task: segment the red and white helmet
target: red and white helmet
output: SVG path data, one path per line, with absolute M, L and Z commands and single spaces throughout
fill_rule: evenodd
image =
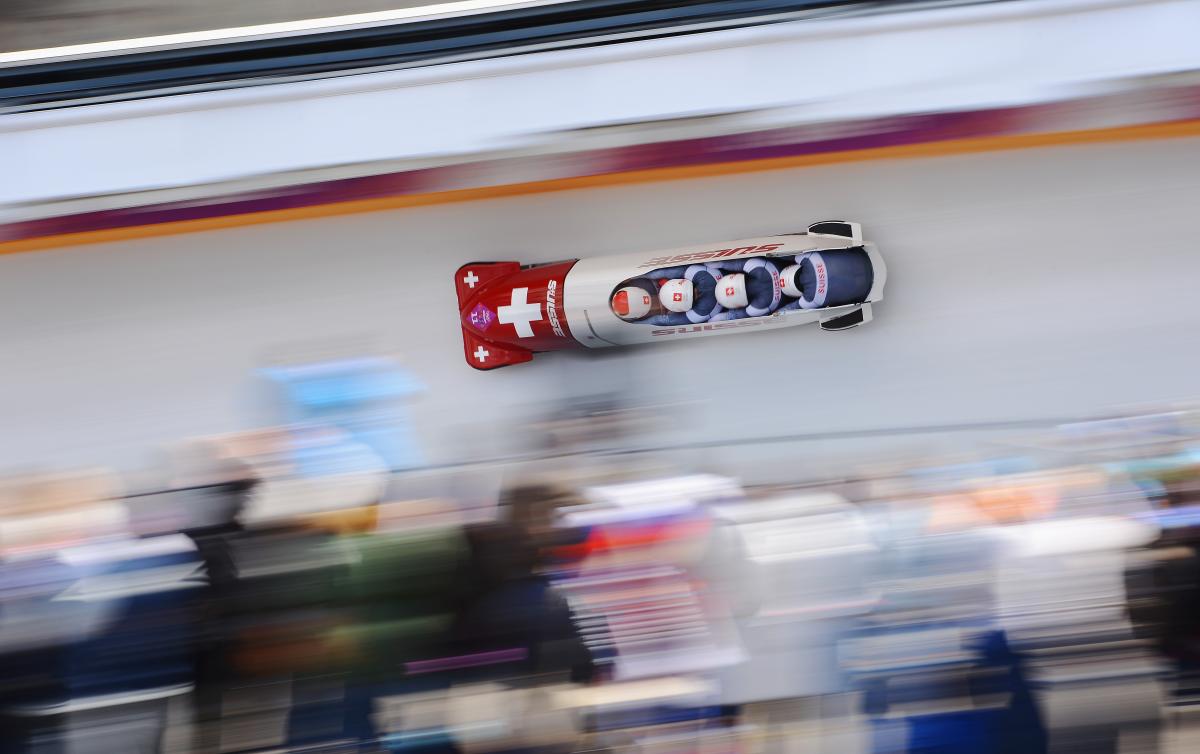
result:
M 727 309 L 740 309 L 746 307 L 749 302 L 746 288 L 745 277 L 744 273 L 733 273 L 722 276 L 717 283 L 715 291 L 718 304 Z
M 663 284 L 659 291 L 659 300 L 668 311 L 679 313 L 690 311 L 694 302 L 694 289 L 691 281 L 684 279 L 670 279 Z
M 637 320 L 646 316 L 651 311 L 651 298 L 650 293 L 640 287 L 630 286 L 619 289 L 613 296 L 611 303 L 611 308 L 616 315 L 626 320 Z

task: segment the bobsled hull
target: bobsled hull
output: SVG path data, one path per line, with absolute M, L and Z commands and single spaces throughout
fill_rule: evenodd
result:
M 527 266 L 514 262 L 480 262 L 463 265 L 454 273 L 466 361 L 476 369 L 487 370 L 529 361 L 535 353 L 572 348 L 596 348 L 668 341 L 719 334 L 780 328 L 817 322 L 825 331 L 848 329 L 871 320 L 871 304 L 882 299 L 887 270 L 874 244 L 863 242 L 858 224 L 841 222 L 814 223 L 808 232 L 755 238 L 656 252 L 574 260 Z M 719 263 L 758 257 L 770 258 L 782 269 L 799 253 L 844 251 L 869 259 L 869 291 L 854 303 L 816 308 L 795 308 L 757 317 L 672 326 L 663 326 L 623 320 L 610 307 L 611 297 L 622 284 L 656 270 L 702 263 Z

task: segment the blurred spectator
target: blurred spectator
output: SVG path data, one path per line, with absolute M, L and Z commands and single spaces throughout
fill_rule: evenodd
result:
M 559 481 L 519 483 L 503 492 L 493 521 L 464 525 L 453 501 L 385 499 L 384 472 L 366 447 L 329 428 L 291 428 L 208 439 L 192 446 L 183 487 L 170 495 L 139 496 L 136 527 L 112 474 L 93 471 L 9 479 L 0 490 L 0 753 L 159 751 L 168 739 L 188 738 L 196 752 L 283 751 L 560 752 L 592 747 L 651 751 L 740 746 L 758 753 L 785 752 L 818 729 L 826 747 L 883 752 L 1101 752 L 1158 750 L 1166 673 L 1178 680 L 1173 704 L 1187 704 L 1188 675 L 1196 664 L 1197 515 L 1190 505 L 1196 470 L 1187 453 L 1100 466 L 990 463 L 922 470 L 865 480 L 867 501 L 857 506 L 824 489 L 751 491 L 722 476 L 691 475 L 573 488 Z M 188 736 L 178 735 L 179 703 L 193 689 L 194 720 Z M 856 689 L 871 726 L 855 729 L 846 691 Z M 1153 511 L 1145 491 L 1172 506 Z
M 59 752 L 157 751 L 166 727 L 169 700 L 190 691 L 196 614 L 198 556 L 189 540 L 177 534 L 136 539 L 123 504 L 106 499 L 115 493 L 111 475 L 89 473 L 26 479 L 4 486 L 8 502 L 0 534 L 0 645 L 3 686 L 0 697 L 3 732 L 0 747 L 12 752 Z
M 729 523 L 736 539 L 725 546 L 709 579 L 734 601 L 737 627 L 748 658 L 720 672 L 722 704 L 742 706 L 742 720 L 781 731 L 767 750 L 787 750 L 784 736 L 803 720 L 814 720 L 838 705 L 837 695 L 848 690 L 839 658 L 839 647 L 855 617 L 868 611 L 874 602 L 867 591 L 866 572 L 875 551 L 861 514 L 845 500 L 830 493 L 778 494 L 721 507 L 718 514 Z
M 579 502 L 571 493 L 547 484 L 526 484 L 513 487 L 503 494 L 497 521 L 467 528 L 471 563 L 463 581 L 463 606 L 455 631 L 455 643 L 465 655 L 513 650 L 524 655 L 520 662 L 499 672 L 527 675 L 564 675 L 579 682 L 592 677 L 593 661 L 580 636 L 565 598 L 555 589 L 544 569 L 550 548 L 569 542 L 572 536 L 555 526 L 557 510 Z

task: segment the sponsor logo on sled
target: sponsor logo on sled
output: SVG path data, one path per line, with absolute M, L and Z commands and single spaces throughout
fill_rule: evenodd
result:
M 494 323 L 496 316 L 491 310 L 482 304 L 478 304 L 469 314 L 471 324 L 481 332 L 485 331 Z

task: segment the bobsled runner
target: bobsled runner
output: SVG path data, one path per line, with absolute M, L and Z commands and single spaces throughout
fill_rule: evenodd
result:
M 860 224 L 846 221 L 824 221 L 810 225 L 807 231 L 657 252 L 571 260 L 526 266 L 510 261 L 469 263 L 457 268 L 455 280 L 466 362 L 476 369 L 487 370 L 530 361 L 535 353 L 572 348 L 604 348 L 815 323 L 824 331 L 847 330 L 872 320 L 871 306 L 882 299 L 887 269 L 874 244 L 864 241 Z

